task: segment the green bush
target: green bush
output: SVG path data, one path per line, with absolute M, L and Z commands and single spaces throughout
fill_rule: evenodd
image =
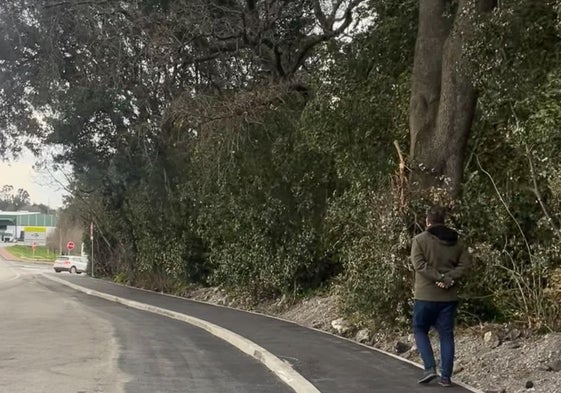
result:
M 410 239 L 403 216 L 395 210 L 393 196 L 387 187 L 385 191 L 357 188 L 352 188 L 332 204 L 328 220 L 332 238 L 337 240 L 338 254 L 343 264 L 344 269 L 337 286 L 337 291 L 342 299 L 343 311 L 359 322 L 373 321 L 378 327 L 389 328 L 406 325 L 411 306 L 413 272 L 408 260 Z

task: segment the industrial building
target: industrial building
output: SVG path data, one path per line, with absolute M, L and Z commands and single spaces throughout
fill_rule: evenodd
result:
M 34 242 L 37 246 L 46 245 L 47 236 L 56 228 L 57 219 L 56 215 L 50 214 L 43 214 L 35 212 L 21 211 L 12 212 L 6 211 L 0 211 L 0 240 L 4 242 L 11 242 L 20 241 L 30 245 Z

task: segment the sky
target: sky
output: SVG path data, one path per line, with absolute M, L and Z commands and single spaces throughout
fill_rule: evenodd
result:
M 31 203 L 44 204 L 52 208 L 57 208 L 63 206 L 63 196 L 68 195 L 65 188 L 68 183 L 67 178 L 66 171 L 54 171 L 49 164 L 50 160 L 48 154 L 38 158 L 33 156 L 30 152 L 24 152 L 18 159 L 5 162 L 0 161 L 0 187 L 4 185 L 12 185 L 15 190 L 22 188 L 29 192 Z M 47 165 L 35 165 L 39 162 L 43 162 Z

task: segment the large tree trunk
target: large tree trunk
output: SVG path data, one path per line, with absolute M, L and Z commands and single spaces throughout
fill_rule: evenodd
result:
M 451 0 L 420 0 L 419 24 L 413 72 L 412 91 L 410 105 L 410 126 L 411 144 L 410 151 L 412 191 L 424 191 L 437 187 L 445 189 L 451 198 L 457 198 L 463 174 L 464 157 L 476 107 L 476 93 L 469 74 L 462 65 L 465 42 L 472 36 L 475 23 L 480 15 L 491 10 L 495 6 L 496 0 L 460 0 L 454 16 Z

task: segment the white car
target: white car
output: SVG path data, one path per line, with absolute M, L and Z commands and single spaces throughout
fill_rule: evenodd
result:
M 67 271 L 71 273 L 77 273 L 79 274 L 87 272 L 87 266 L 88 262 L 87 257 L 62 255 L 57 257 L 53 265 L 53 268 L 56 273 L 60 273 L 62 271 Z

